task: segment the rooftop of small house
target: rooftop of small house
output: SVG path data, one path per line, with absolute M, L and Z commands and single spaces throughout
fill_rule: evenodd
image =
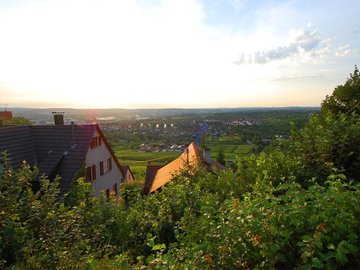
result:
M 187 168 L 187 166 L 195 165 L 199 164 L 209 170 L 213 167 L 221 170 L 226 168 L 216 161 L 212 161 L 208 153 L 202 156 L 196 146 L 195 143 L 191 143 L 186 149 L 178 158 L 171 162 L 165 165 L 154 165 L 148 164 L 146 172 L 145 183 L 145 188 L 151 193 L 155 191 L 163 186 L 170 181 L 183 170 Z

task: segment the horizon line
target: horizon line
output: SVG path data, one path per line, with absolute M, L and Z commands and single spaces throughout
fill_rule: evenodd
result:
M 21 107 L 23 106 L 10 107 L 4 108 L 4 112 L 13 109 L 27 109 L 50 110 L 60 110 L 58 109 L 65 110 L 101 110 L 205 110 L 228 109 L 252 109 L 257 108 L 261 109 L 272 108 L 321 108 L 321 106 L 314 106 L 308 105 L 310 106 L 302 105 L 289 105 L 287 106 L 255 106 L 233 107 L 191 107 L 187 108 L 181 107 L 165 107 L 151 108 L 147 107 L 141 108 L 123 108 L 119 107 L 103 108 L 90 108 L 92 107 L 87 108 L 65 107 Z

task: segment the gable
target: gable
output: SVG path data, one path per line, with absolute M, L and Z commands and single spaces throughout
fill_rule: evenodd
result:
M 94 134 L 99 134 L 100 138 L 101 137 L 105 147 L 110 154 L 115 163 L 116 167 L 118 168 L 121 173 L 123 178 L 125 178 L 126 174 L 126 173 L 123 169 L 116 156 L 115 155 L 114 151 L 113 151 L 103 133 L 98 125 L 96 125 L 96 133 Z
M 97 127 L 92 136 L 86 155 L 85 163 L 86 171 L 86 179 L 91 182 L 96 196 L 100 196 L 103 191 L 108 197 L 111 191 L 116 195 L 121 184 L 121 183 L 125 181 L 126 175 L 122 167 L 119 163 L 115 155 L 102 132 L 98 126 Z
M 200 161 L 200 157 L 197 149 L 194 143 L 191 143 L 188 147 L 178 158 L 166 165 L 158 169 L 150 186 L 150 193 L 160 188 L 167 183 L 173 179 L 173 177 L 177 175 L 182 169 L 186 168 L 187 164 L 191 164 L 195 165 Z

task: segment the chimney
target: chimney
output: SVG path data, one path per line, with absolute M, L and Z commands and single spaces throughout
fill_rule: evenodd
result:
M 210 150 L 206 150 L 206 148 L 203 152 L 203 157 L 204 161 L 208 163 L 208 164 L 212 164 L 211 153 L 211 151 Z
M 54 124 L 57 125 L 64 125 L 64 112 L 52 112 L 52 113 L 54 117 Z

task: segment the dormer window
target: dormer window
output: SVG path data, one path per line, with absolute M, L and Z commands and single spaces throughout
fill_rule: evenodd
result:
M 102 142 L 102 140 L 100 136 L 96 136 L 98 137 L 94 137 L 91 139 L 90 148 L 92 148 L 92 149 L 96 147 L 101 146 Z

